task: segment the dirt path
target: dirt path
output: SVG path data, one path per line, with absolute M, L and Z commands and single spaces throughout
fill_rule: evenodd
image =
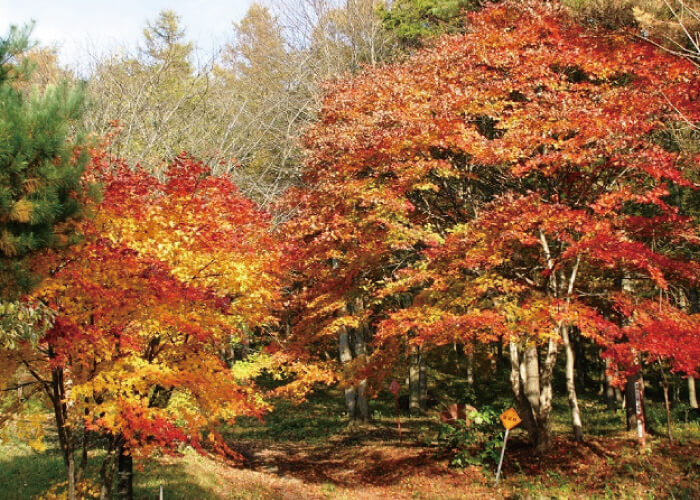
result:
M 333 499 L 346 500 L 403 499 L 446 500 L 461 499 L 558 498 L 584 499 L 611 496 L 617 498 L 700 498 L 700 442 L 693 440 L 671 443 L 663 439 L 651 440 L 646 450 L 640 450 L 634 441 L 626 437 L 588 439 L 581 446 L 562 436 L 556 437 L 551 452 L 543 459 L 537 459 L 525 441 L 516 437 L 510 443 L 502 483 L 496 490 L 493 486 L 492 466 L 485 474 L 481 467 L 468 467 L 464 472 L 449 468 L 447 457 L 439 456 L 437 447 L 421 445 L 415 438 L 399 443 L 387 428 L 370 427 L 334 435 L 325 440 L 310 442 L 293 442 L 258 440 L 237 440 L 235 448 L 248 458 L 242 467 L 205 458 L 188 458 L 187 474 L 212 477 L 212 498 L 251 500 L 304 500 Z
M 465 473 L 448 468 L 446 461 L 436 457 L 437 449 L 405 443 L 389 445 L 379 439 L 374 440 L 363 437 L 359 443 L 357 438 L 335 436 L 322 444 L 275 443 L 263 445 L 255 442 L 244 443 L 248 457 L 246 469 L 270 476 L 298 481 L 306 486 L 306 491 L 290 498 L 332 498 L 365 499 L 389 498 L 394 499 L 431 499 L 494 498 L 494 490 L 487 485 L 483 476 L 477 471 Z

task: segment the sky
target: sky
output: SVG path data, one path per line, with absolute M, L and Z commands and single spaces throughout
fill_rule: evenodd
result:
M 154 20 L 162 9 L 171 9 L 180 15 L 186 31 L 186 37 L 195 43 L 199 52 L 205 56 L 211 54 L 214 48 L 222 45 L 232 35 L 232 22 L 240 20 L 254 0 L 52 0 L 0 0 L 0 36 L 6 35 L 11 24 L 22 25 L 32 20 L 36 21 L 32 37 L 43 45 L 56 45 L 59 50 L 59 60 L 63 64 L 79 68 L 85 64 L 88 52 L 99 54 L 115 50 L 119 47 L 134 48 L 136 42 L 142 40 L 142 32 L 147 20 Z

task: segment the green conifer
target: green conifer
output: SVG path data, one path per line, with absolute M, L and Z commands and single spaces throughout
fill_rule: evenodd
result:
M 29 39 L 31 27 L 20 28 L 12 27 L 5 38 L 0 38 L 0 297 L 11 298 L 30 288 L 35 280 L 27 268 L 27 256 L 40 249 L 69 242 L 66 238 L 57 234 L 61 224 L 80 214 L 81 177 L 87 160 L 84 135 L 77 128 L 84 107 L 83 88 L 66 83 L 48 86 L 42 89 L 28 87 L 28 78 L 31 72 L 31 65 L 23 55 L 30 46 Z

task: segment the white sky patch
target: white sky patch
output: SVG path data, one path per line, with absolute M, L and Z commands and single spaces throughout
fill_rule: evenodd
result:
M 142 41 L 142 32 L 148 20 L 154 20 L 162 9 L 170 9 L 180 15 L 188 39 L 194 42 L 199 53 L 206 57 L 232 37 L 232 22 L 242 19 L 253 0 L 111 0 L 0 0 L 0 36 L 5 36 L 11 24 L 22 25 L 34 19 L 33 38 L 42 45 L 56 46 L 59 50 L 59 57 L 62 64 L 80 68 L 89 63 L 90 53 L 97 54 L 114 51 L 121 47 L 131 50 Z

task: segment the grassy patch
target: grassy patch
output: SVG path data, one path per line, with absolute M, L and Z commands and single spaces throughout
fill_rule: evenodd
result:
M 0 497 L 6 500 L 27 500 L 46 491 L 50 485 L 65 480 L 65 469 L 62 457 L 57 449 L 51 448 L 42 453 L 34 452 L 31 448 L 19 445 L 0 446 L 0 484 L 2 488 L 0 492 Z
M 314 394 L 303 404 L 293 404 L 286 400 L 279 400 L 275 402 L 275 410 L 267 414 L 262 422 L 254 418 L 246 417 L 239 418 L 236 426 L 226 428 L 225 435 L 234 442 L 239 439 L 281 442 L 302 442 L 313 443 L 322 441 L 339 432 L 347 425 L 343 417 L 343 401 L 338 391 L 325 390 Z

